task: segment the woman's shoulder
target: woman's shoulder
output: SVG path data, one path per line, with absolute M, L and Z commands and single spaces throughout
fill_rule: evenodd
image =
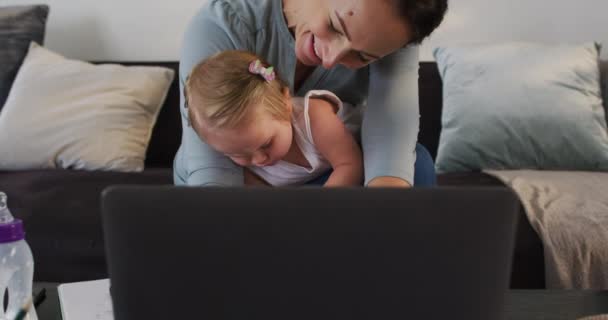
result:
M 241 24 L 251 31 L 264 30 L 268 24 L 273 21 L 272 17 L 274 10 L 280 10 L 280 0 L 258 0 L 254 1 L 248 0 L 210 0 L 208 4 L 201 10 L 200 15 L 213 19 L 218 19 L 227 23 L 236 23 Z

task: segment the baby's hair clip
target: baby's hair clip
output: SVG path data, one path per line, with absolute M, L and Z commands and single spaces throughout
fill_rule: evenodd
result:
M 276 76 L 274 70 L 273 66 L 266 68 L 264 67 L 259 59 L 250 63 L 249 68 L 249 72 L 253 74 L 256 74 L 261 76 L 268 82 L 270 82 L 274 80 Z

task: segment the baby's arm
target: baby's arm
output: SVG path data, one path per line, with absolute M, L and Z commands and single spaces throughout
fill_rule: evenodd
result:
M 324 186 L 328 187 L 347 186 L 358 186 L 362 185 L 363 179 L 363 163 L 361 150 L 353 136 L 338 117 L 334 105 L 325 100 L 319 99 L 310 99 L 308 113 L 309 113 L 312 136 L 315 143 L 319 151 L 330 163 L 333 169 L 333 172 Z

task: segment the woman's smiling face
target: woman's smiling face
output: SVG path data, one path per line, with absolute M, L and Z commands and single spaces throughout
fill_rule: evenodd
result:
M 310 66 L 322 65 L 326 70 L 338 64 L 353 69 L 360 68 L 405 46 L 411 41 L 413 34 L 410 26 L 404 18 L 399 14 L 396 6 L 392 0 L 283 0 L 284 10 L 288 25 L 295 38 L 296 55 L 298 60 L 305 65 Z

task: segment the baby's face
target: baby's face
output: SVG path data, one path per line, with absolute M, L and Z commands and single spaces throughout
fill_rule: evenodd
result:
M 238 165 L 243 166 L 269 166 L 274 164 L 285 157 L 290 149 L 292 142 L 293 135 L 291 123 L 288 121 L 282 121 L 275 119 L 266 112 L 262 111 L 248 124 L 243 125 L 230 129 L 218 129 L 210 130 L 204 134 L 205 141 L 213 148 L 217 151 L 227 156 Z

